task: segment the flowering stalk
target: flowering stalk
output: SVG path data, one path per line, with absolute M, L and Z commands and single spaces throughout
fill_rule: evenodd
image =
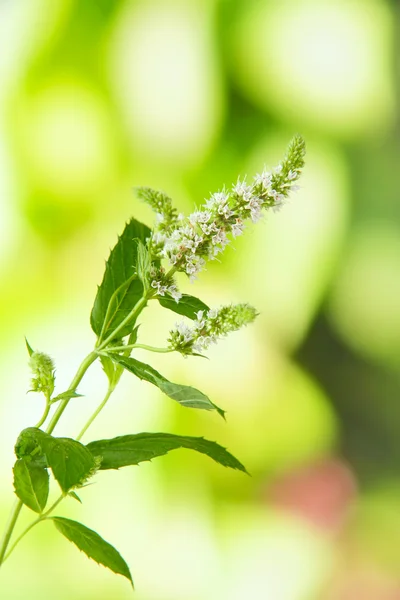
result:
M 263 211 L 280 209 L 299 176 L 304 162 L 304 141 L 297 135 L 290 144 L 285 159 L 271 172 L 263 171 L 250 183 L 240 179 L 231 189 L 214 193 L 200 209 L 186 217 L 177 213 L 170 198 L 163 193 L 140 187 L 137 194 L 156 211 L 156 222 L 153 230 L 133 219 L 129 221 L 108 259 L 102 283 L 98 288 L 90 320 L 96 339 L 94 348 L 81 363 L 68 389 L 55 395 L 55 368 L 53 360 L 46 354 L 33 350 L 27 341 L 30 366 L 33 374 L 31 391 L 43 393 L 46 401 L 45 410 L 37 424 L 21 431 L 15 446 L 14 489 L 18 500 L 11 514 L 0 545 L 0 566 L 29 531 L 44 520 L 51 521 L 62 535 L 93 559 L 132 582 L 129 567 L 117 551 L 95 532 L 78 522 L 51 514 L 68 497 L 81 501 L 77 494 L 99 471 L 136 465 L 178 448 L 187 448 L 206 455 L 223 466 L 246 472 L 245 467 L 225 449 L 214 442 L 202 438 L 166 433 L 140 433 L 93 441 L 84 446 L 81 439 L 109 401 L 122 375 L 126 371 L 155 386 L 164 394 L 184 407 L 215 411 L 223 417 L 225 413 L 206 394 L 192 387 L 172 382 L 152 367 L 131 356 L 137 349 L 160 353 L 177 352 L 186 357 L 199 355 L 220 339 L 254 321 L 257 311 L 248 304 L 244 303 L 211 309 L 197 297 L 181 293 L 174 278 L 175 273 L 184 272 L 192 282 L 210 259 L 214 261 L 232 239 L 242 234 L 248 222 L 258 222 Z M 107 391 L 102 401 L 75 438 L 54 437 L 53 433 L 70 402 L 84 402 L 78 388 L 88 369 L 96 360 L 100 361 L 108 381 Z M 182 322 L 170 330 L 166 348 L 153 347 L 138 340 L 139 332 L 138 318 L 151 300 L 157 300 L 161 307 L 192 320 L 192 325 Z M 36 513 L 36 518 L 13 540 L 14 532 L 23 506 Z M 61 496 L 47 509 L 50 472 L 61 489 Z
M 297 189 L 295 183 L 298 179 L 304 164 L 305 142 L 300 136 L 295 136 L 289 146 L 284 160 L 271 172 L 264 170 L 255 176 L 253 182 L 248 184 L 245 179 L 236 181 L 231 190 L 225 190 L 212 194 L 199 211 L 192 212 L 187 218 L 172 211 L 168 196 L 157 195 L 157 202 L 151 199 L 151 194 L 148 189 L 145 195 L 141 188 L 138 195 L 156 210 L 157 218 L 151 241 L 151 246 L 155 255 L 168 260 L 175 270 L 186 273 L 192 282 L 205 266 L 208 260 L 214 260 L 225 248 L 232 238 L 240 236 L 243 232 L 248 221 L 255 223 L 261 218 L 263 210 L 280 210 L 290 192 Z M 163 284 L 162 277 L 160 281 L 154 279 L 152 285 L 158 289 L 158 293 L 162 295 L 168 291 L 168 285 Z
M 188 355 L 202 352 L 208 349 L 211 344 L 217 344 L 218 338 L 225 337 L 228 333 L 239 330 L 241 327 L 253 322 L 257 315 L 256 309 L 247 304 L 238 304 L 234 305 L 224 306 L 218 309 L 213 309 L 206 311 L 198 311 L 192 327 L 183 322 L 176 324 L 175 329 L 171 330 L 168 341 L 170 350 L 175 350 L 184 355 Z

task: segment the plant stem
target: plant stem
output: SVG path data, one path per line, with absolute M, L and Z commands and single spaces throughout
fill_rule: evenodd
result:
M 18 544 L 32 528 L 42 521 L 46 519 L 48 516 L 65 497 L 65 494 L 62 494 L 57 500 L 46 512 L 42 514 L 27 527 L 15 541 L 3 559 L 3 562 L 8 558 Z
M 118 288 L 114 292 L 111 297 L 109 301 L 105 317 L 104 318 L 103 324 L 98 341 L 99 345 L 102 342 L 105 331 L 107 330 L 111 312 L 113 305 L 113 303 L 118 294 L 125 288 L 130 285 L 131 282 L 135 279 L 137 279 L 137 274 L 134 274 Z
M 11 512 L 8 524 L 6 527 L 3 537 L 0 550 L 0 567 L 4 561 L 7 548 L 14 528 L 18 518 L 23 505 L 23 502 L 19 499 L 15 504 Z
M 46 406 L 43 414 L 41 418 L 35 426 L 35 428 L 40 428 L 46 420 L 50 410 L 51 404 L 49 395 L 47 395 L 46 400 Z
M 79 441 L 96 418 L 104 407 L 108 401 L 116 386 L 110 385 L 104 398 L 100 405 L 98 407 L 90 417 L 76 438 L 77 441 Z
M 2 543 L 0 549 L 0 566 L 4 561 L 4 557 L 21 510 L 23 505 L 22 501 L 19 500 L 12 510 L 8 525 L 3 536 Z M 97 352 L 91 352 L 82 362 L 77 371 L 68 389 L 75 391 L 87 370 L 97 357 Z M 61 402 L 53 416 L 47 429 L 46 432 L 50 434 L 54 429 L 69 402 L 70 398 L 67 398 Z M 39 422 L 39 426 L 44 422 L 48 412 L 47 408 L 42 418 Z
M 93 351 L 83 360 L 74 377 L 67 391 L 75 391 L 87 370 L 90 366 L 97 358 L 97 353 Z M 51 434 L 68 404 L 71 398 L 65 398 L 59 405 L 51 420 L 49 425 L 47 429 L 46 428 L 46 433 Z
M 148 350 L 154 352 L 163 353 L 167 353 L 175 351 L 169 348 L 159 348 L 143 344 L 131 344 L 133 345 L 119 346 L 115 346 L 117 347 L 112 346 L 109 350 L 113 352 L 116 351 L 130 350 L 139 349 L 143 349 Z
M 129 314 L 114 331 L 111 335 L 106 338 L 96 349 L 86 356 L 80 365 L 67 391 L 75 391 L 89 367 L 98 357 L 99 351 L 106 347 L 124 327 L 124 326 L 141 312 L 152 295 L 150 294 L 141 297 Z M 47 516 L 64 497 L 63 494 L 50 509 L 29 525 L 17 539 L 7 554 L 6 553 L 11 537 L 23 505 L 22 501 L 18 500 L 11 513 L 8 524 L 4 533 L 0 549 L 0 566 L 30 529 L 47 517 Z M 65 398 L 59 405 L 51 420 L 45 432 L 51 434 L 59 421 L 71 398 Z M 77 439 L 80 439 L 97 416 L 104 407 L 115 388 L 115 384 L 110 386 L 103 401 L 90 418 L 80 433 Z M 38 427 L 44 423 L 47 417 L 51 403 L 49 401 L 44 413 L 37 426 Z
M 104 349 L 117 335 L 126 325 L 129 322 L 142 311 L 150 297 L 146 295 L 141 297 L 132 310 L 122 322 L 116 328 L 101 344 L 97 346 L 97 350 L 100 351 Z

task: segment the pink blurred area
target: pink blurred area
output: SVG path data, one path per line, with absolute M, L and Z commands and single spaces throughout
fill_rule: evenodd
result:
M 267 498 L 276 507 L 298 516 L 315 526 L 329 532 L 340 532 L 343 528 L 357 498 L 357 484 L 355 475 L 345 462 L 334 458 L 307 465 L 284 476 L 274 481 L 267 493 Z

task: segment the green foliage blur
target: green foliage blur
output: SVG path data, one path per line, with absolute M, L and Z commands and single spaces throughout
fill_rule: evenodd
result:
M 119 391 L 84 440 L 148 431 L 203 436 L 222 443 L 243 462 L 253 477 L 231 472 L 183 450 L 139 467 L 104 474 L 82 492 L 83 506 L 71 500 L 62 515 L 84 521 L 117 547 L 132 569 L 138 600 L 340 600 L 347 598 L 386 600 L 400 596 L 400 256 L 398 42 L 400 19 L 397 3 L 381 0 L 61 0 L 0 0 L 0 298 L 1 382 L 0 521 L 2 527 L 12 502 L 12 449 L 20 430 L 37 422 L 43 407 L 39 398 L 30 393 L 25 338 L 56 361 L 56 384 L 61 392 L 94 341 L 88 317 L 109 251 L 130 215 L 151 225 L 152 213 L 134 197 L 133 187 L 142 185 L 166 191 L 181 212 L 193 211 L 207 196 L 244 175 L 278 163 L 291 136 L 298 131 L 306 138 L 308 151 L 300 190 L 278 214 L 270 214 L 227 250 L 221 263 L 213 263 L 194 286 L 182 280 L 182 288 L 212 306 L 232 302 L 250 302 L 260 313 L 256 323 L 213 348 L 209 361 L 178 356 L 152 356 L 152 364 L 166 375 L 200 388 L 227 411 L 227 424 L 216 415 L 182 409 L 145 383 L 124 376 Z M 128 584 L 87 560 L 44 523 L 27 537 L 0 573 L 0 599 L 119 600 L 132 597 Z M 95 408 L 107 384 L 100 368 L 91 372 L 59 428 L 58 435 L 74 435 Z M 141 328 L 156 347 L 164 344 L 174 317 L 171 312 L 150 308 Z

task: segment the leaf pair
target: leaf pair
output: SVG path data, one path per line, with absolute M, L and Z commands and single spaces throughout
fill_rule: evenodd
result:
M 98 465 L 98 461 L 87 448 L 78 441 L 68 438 L 56 438 L 36 428 L 29 428 L 22 431 L 16 443 L 15 451 L 18 459 L 14 467 L 14 485 L 17 496 L 28 506 L 36 512 L 41 513 L 46 506 L 49 487 L 49 477 L 47 468 L 51 468 L 54 476 L 65 494 L 72 489 L 81 485 L 94 473 Z
M 41 515 L 46 507 L 49 491 L 49 475 L 47 467 L 50 467 L 63 492 L 68 493 L 79 499 L 71 489 L 83 483 L 84 480 L 92 475 L 98 464 L 98 460 L 85 446 L 74 440 L 67 438 L 55 438 L 36 428 L 29 428 L 21 432 L 16 445 L 16 452 L 18 459 L 14 466 L 14 485 L 16 494 L 24 504 Z M 76 521 L 60 517 L 50 517 L 58 531 L 88 556 L 100 564 L 125 577 L 133 584 L 132 578 L 128 565 L 115 548 L 94 531 Z M 42 518 L 49 519 L 45 514 Z
M 190 449 L 208 456 L 220 465 L 245 472 L 245 467 L 224 448 L 213 442 L 202 438 L 162 433 L 144 433 L 94 441 L 85 446 L 74 440 L 67 438 L 55 438 L 36 428 L 29 428 L 20 433 L 16 446 L 17 460 L 14 467 L 14 485 L 17 496 L 30 508 L 38 513 L 43 513 L 47 502 L 49 487 L 49 477 L 47 467 L 51 468 L 64 493 L 70 492 L 71 488 L 82 482 L 82 476 L 89 477 L 101 459 L 100 470 L 117 469 L 126 466 L 136 465 L 180 448 Z M 79 522 L 61 517 L 48 517 L 44 515 L 45 519 L 51 519 L 59 532 L 92 559 L 116 573 L 124 576 L 133 584 L 132 577 L 128 566 L 117 550 L 97 533 Z

